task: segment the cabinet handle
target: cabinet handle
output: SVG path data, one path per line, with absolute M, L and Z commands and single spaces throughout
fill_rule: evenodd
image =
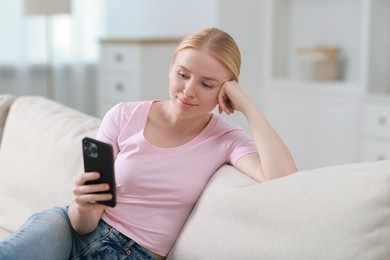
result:
M 386 125 L 387 123 L 387 121 L 385 117 L 379 117 L 378 120 L 379 125 Z
M 384 155 L 378 155 L 376 159 L 379 161 L 387 159 L 386 158 L 386 156 Z
M 124 88 L 123 84 L 121 83 L 116 83 L 115 85 L 115 89 L 119 92 L 121 92 Z
M 119 63 L 123 61 L 124 60 L 124 56 L 120 53 L 116 53 L 118 54 L 115 54 L 115 61 Z

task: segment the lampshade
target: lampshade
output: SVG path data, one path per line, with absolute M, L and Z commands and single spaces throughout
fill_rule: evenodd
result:
M 70 0 L 24 0 L 25 8 L 25 13 L 29 15 L 40 14 L 53 14 L 70 13 L 71 11 L 71 5 Z

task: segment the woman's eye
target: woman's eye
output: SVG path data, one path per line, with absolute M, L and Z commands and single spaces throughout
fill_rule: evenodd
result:
M 206 88 L 212 88 L 213 86 L 206 83 L 202 83 L 202 86 Z
M 187 79 L 189 78 L 187 75 L 181 72 L 178 72 L 178 75 L 180 78 Z

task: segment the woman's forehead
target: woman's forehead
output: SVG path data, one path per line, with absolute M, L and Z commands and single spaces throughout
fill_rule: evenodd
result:
M 222 63 L 218 60 L 212 56 L 205 50 L 199 50 L 191 48 L 189 48 L 178 51 L 173 62 L 173 67 L 177 69 L 184 69 L 189 72 L 202 74 L 203 77 L 213 79 L 217 78 L 231 78 L 231 73 L 229 69 Z

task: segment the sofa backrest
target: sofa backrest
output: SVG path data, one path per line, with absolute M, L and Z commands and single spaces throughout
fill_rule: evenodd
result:
M 94 137 L 100 124 L 100 120 L 77 111 L 42 97 L 32 96 L 24 96 L 16 99 L 10 108 L 4 130 L 0 153 L 0 226 L 8 230 L 13 231 L 23 223 L 31 213 L 54 206 L 60 206 L 71 203 L 72 198 L 72 190 L 75 177 L 83 172 L 81 140 L 84 136 Z
M 194 209 L 167 260 L 226 259 L 263 259 L 336 260 L 357 259 L 361 260 L 390 259 L 390 160 L 381 162 L 361 163 L 334 166 L 298 172 L 289 176 L 264 183 L 257 183 L 231 166 L 223 166 L 211 179 Z

